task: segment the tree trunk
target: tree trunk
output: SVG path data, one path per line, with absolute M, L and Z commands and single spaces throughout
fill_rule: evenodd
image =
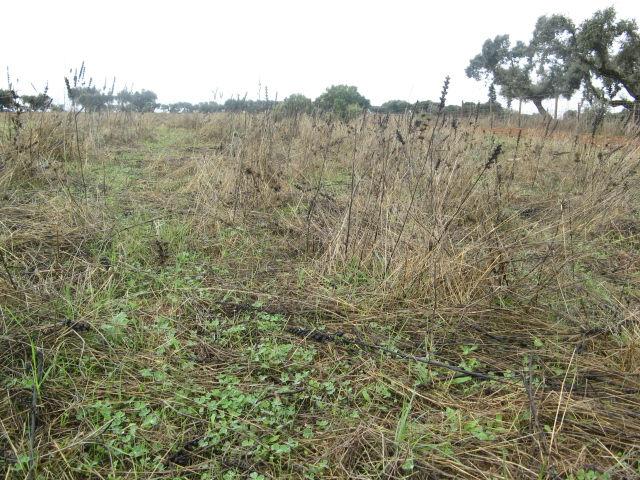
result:
M 633 102 L 633 105 L 630 110 L 630 113 L 635 124 L 636 125 L 640 125 L 640 100 Z
M 542 103 L 542 99 L 540 98 L 532 98 L 531 100 L 532 102 L 536 107 L 540 115 L 541 115 L 546 118 L 546 117 L 550 116 L 549 114 L 544 107 Z
M 579 124 L 581 115 L 581 110 L 584 100 L 584 99 L 578 103 L 577 112 L 577 124 Z
M 521 115 L 522 107 L 522 100 L 520 97 L 519 101 L 518 112 L 518 128 L 521 128 L 522 124 L 522 113 Z

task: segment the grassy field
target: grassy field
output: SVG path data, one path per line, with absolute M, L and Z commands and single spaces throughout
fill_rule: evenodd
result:
M 590 479 L 640 478 L 640 250 L 639 141 L 631 134 L 583 130 L 572 124 L 509 123 L 408 115 L 360 117 L 347 124 L 327 117 L 278 118 L 272 114 L 146 115 L 50 113 L 0 117 L 0 381 L 0 470 L 6 478 L 61 479 L 481 478 Z

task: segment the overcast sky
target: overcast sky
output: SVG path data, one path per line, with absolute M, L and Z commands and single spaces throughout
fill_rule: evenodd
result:
M 195 102 L 213 99 L 215 90 L 227 97 L 238 94 L 256 98 L 260 87 L 268 87 L 270 99 L 300 92 L 314 99 L 330 84 L 353 84 L 376 105 L 390 99 L 418 100 L 438 98 L 444 75 L 452 76 L 448 103 L 486 100 L 486 85 L 466 78 L 463 70 L 487 38 L 507 32 L 514 39 L 528 40 L 538 16 L 561 12 L 580 22 L 596 10 L 614 5 L 620 18 L 640 18 L 640 4 L 637 0 L 513 1 L 502 0 L 464 1 L 455 0 L 425 1 L 272 0 L 170 1 L 112 0 L 98 1 L 6 0 L 0 32 L 0 68 L 9 70 L 18 93 L 33 93 L 49 82 L 51 96 L 63 101 L 63 77 L 85 60 L 88 74 L 100 85 L 116 76 L 116 86 L 155 90 L 162 104 L 182 100 Z

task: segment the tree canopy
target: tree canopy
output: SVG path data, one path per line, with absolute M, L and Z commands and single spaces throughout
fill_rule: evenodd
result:
M 195 110 L 201 113 L 212 113 L 220 111 L 223 107 L 215 101 L 208 101 L 206 102 L 200 102 L 194 106 L 194 110 Z
M 67 92 L 69 99 L 75 104 L 79 104 L 86 112 L 96 112 L 106 110 L 113 100 L 113 95 L 99 90 L 95 86 L 77 87 L 70 87 L 67 84 Z
M 307 97 L 301 94 L 292 94 L 283 101 L 280 106 L 280 110 L 284 113 L 288 115 L 295 115 L 303 113 L 309 113 L 314 109 L 313 101 Z
M 401 100 L 389 100 L 391 101 L 384 102 L 377 110 L 382 113 L 403 113 L 408 110 L 412 110 L 411 109 L 413 105 L 407 101 Z
M 11 111 L 15 109 L 17 105 L 17 101 L 18 97 L 14 90 L 10 89 L 0 89 L 0 111 Z
M 548 115 L 541 102 L 545 99 L 561 96 L 569 98 L 582 87 L 585 98 L 591 102 L 600 102 L 612 106 L 621 106 L 636 113 L 636 119 L 640 119 L 640 37 L 637 24 L 634 20 L 617 20 L 615 9 L 611 7 L 597 12 L 577 27 L 570 18 L 562 15 L 543 16 L 539 18 L 529 44 L 519 41 L 512 45 L 508 35 L 499 35 L 492 39 L 486 40 L 480 53 L 471 60 L 466 70 L 467 76 L 477 80 L 488 79 L 500 87 L 500 93 L 509 100 L 515 98 L 533 102 L 541 114 Z
M 500 87 L 500 93 L 508 99 L 518 98 L 527 101 L 531 101 L 542 115 L 549 115 L 541 102 L 545 99 L 561 96 L 570 98 L 580 86 L 580 77 L 571 62 L 560 58 L 551 58 L 540 54 L 532 43 L 528 45 L 518 40 L 513 46 L 508 35 L 499 35 L 492 39 L 486 40 L 480 53 L 473 58 L 466 69 L 467 76 L 477 80 L 486 79 Z
M 597 12 L 577 27 L 571 19 L 561 15 L 543 16 L 538 19 L 532 42 L 536 50 L 549 62 L 559 59 L 571 65 L 583 87 L 585 98 L 592 103 L 599 102 L 613 107 L 620 106 L 636 113 L 636 120 L 640 122 L 640 34 L 635 20 L 616 19 L 616 10 L 612 7 Z
M 83 110 L 90 112 L 95 112 L 105 110 L 113 102 L 113 98 L 114 85 L 108 91 L 105 79 L 105 84 L 100 90 L 95 86 L 92 78 L 86 79 L 86 68 L 83 61 L 79 70 L 73 71 L 73 75 L 65 76 L 64 80 L 68 97 L 71 101 L 73 106 L 80 105 Z
M 142 91 L 131 92 L 127 90 L 123 90 L 115 97 L 121 110 L 128 111 L 132 111 L 144 113 L 145 112 L 153 112 L 158 106 L 157 101 L 157 95 L 152 91 L 143 89 Z
M 323 111 L 330 111 L 335 113 L 345 120 L 352 117 L 369 108 L 370 104 L 369 100 L 359 93 L 357 87 L 346 85 L 334 85 L 329 88 L 315 100 L 315 104 Z
M 35 95 L 22 95 L 20 98 L 27 108 L 33 111 L 44 111 L 48 109 L 51 105 L 53 100 L 47 93 L 42 93 Z

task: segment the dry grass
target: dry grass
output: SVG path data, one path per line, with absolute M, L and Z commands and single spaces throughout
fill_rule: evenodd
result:
M 0 401 L 0 466 L 10 478 L 354 478 L 634 478 L 640 476 L 640 378 L 638 161 L 640 152 L 635 134 L 586 134 L 575 124 L 526 125 L 525 131 L 487 120 L 366 116 L 345 124 L 320 115 L 278 119 L 272 115 L 35 115 L 23 117 L 21 130 L 4 136 L 0 166 L 0 300 L 3 395 Z M 5 115 L 4 132 L 14 132 Z

